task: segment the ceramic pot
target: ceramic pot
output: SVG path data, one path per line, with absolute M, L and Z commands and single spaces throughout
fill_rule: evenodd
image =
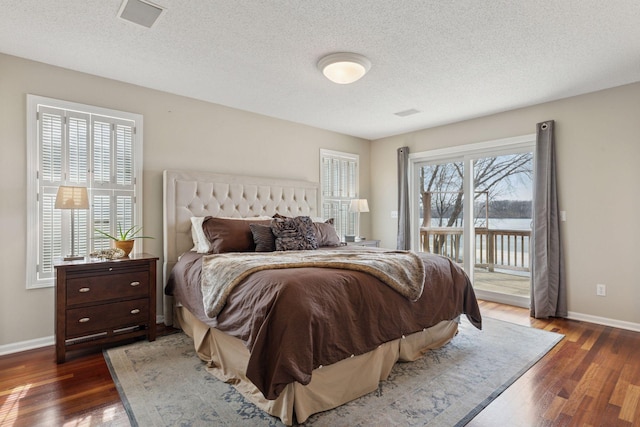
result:
M 123 240 L 125 241 L 120 240 L 116 240 L 115 243 L 115 247 L 124 251 L 124 256 L 128 256 L 132 250 L 134 245 L 134 241 L 133 239 L 131 240 Z

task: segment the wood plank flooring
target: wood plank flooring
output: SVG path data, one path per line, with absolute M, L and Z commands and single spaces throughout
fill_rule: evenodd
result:
M 483 315 L 520 324 L 561 333 L 567 335 L 555 348 L 495 400 L 467 425 L 476 427 L 511 426 L 640 426 L 640 333 L 563 319 L 539 320 L 529 318 L 527 309 L 481 301 Z M 129 426 L 128 419 L 101 353 L 88 350 L 82 353 L 70 353 L 67 363 L 56 365 L 53 346 L 0 357 L 0 426 Z M 159 335 L 169 332 L 161 328 Z
M 562 319 L 538 320 L 528 317 L 528 310 L 489 302 L 481 302 L 482 313 L 486 316 L 564 334 L 565 338 L 560 343 L 477 416 L 467 425 L 477 427 L 514 426 L 640 426 L 640 333 L 588 323 Z

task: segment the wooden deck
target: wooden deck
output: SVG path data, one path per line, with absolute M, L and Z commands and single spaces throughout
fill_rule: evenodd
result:
M 485 269 L 476 268 L 474 272 L 474 289 L 501 293 L 515 296 L 526 297 L 530 297 L 530 279 L 529 275 L 517 274 L 511 274 L 507 272 L 489 272 Z

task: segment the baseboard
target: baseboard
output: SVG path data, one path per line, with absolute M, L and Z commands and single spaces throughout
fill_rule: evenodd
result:
M 628 330 L 636 332 L 640 332 L 640 324 L 636 323 L 601 317 L 580 313 L 569 311 L 567 318 L 574 320 L 582 321 L 592 323 Z
M 44 347 L 52 345 L 55 345 L 55 336 L 45 337 L 36 339 L 18 342 L 4 345 L 0 345 L 0 356 Z M 164 315 L 156 315 L 156 324 L 164 324 Z
M 36 339 L 18 342 L 4 345 L 0 345 L 0 356 L 34 349 L 54 345 L 55 343 L 55 336 L 50 336 L 48 337 L 38 338 Z
M 628 330 L 636 332 L 640 332 L 640 324 L 636 323 L 596 316 L 575 312 L 569 311 L 567 317 L 568 319 L 586 322 Z M 476 296 L 480 299 L 519 307 L 528 308 L 530 307 L 528 299 L 489 291 L 475 290 Z

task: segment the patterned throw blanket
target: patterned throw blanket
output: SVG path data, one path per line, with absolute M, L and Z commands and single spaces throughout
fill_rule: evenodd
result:
M 272 253 L 228 253 L 203 256 L 201 283 L 205 313 L 211 318 L 216 317 L 225 305 L 227 297 L 236 285 L 249 275 L 260 270 L 309 267 L 335 268 L 365 272 L 375 277 L 411 301 L 415 301 L 422 295 L 425 273 L 423 261 L 417 254 L 408 251 L 324 250 L 315 250 L 311 251 L 291 251 Z

